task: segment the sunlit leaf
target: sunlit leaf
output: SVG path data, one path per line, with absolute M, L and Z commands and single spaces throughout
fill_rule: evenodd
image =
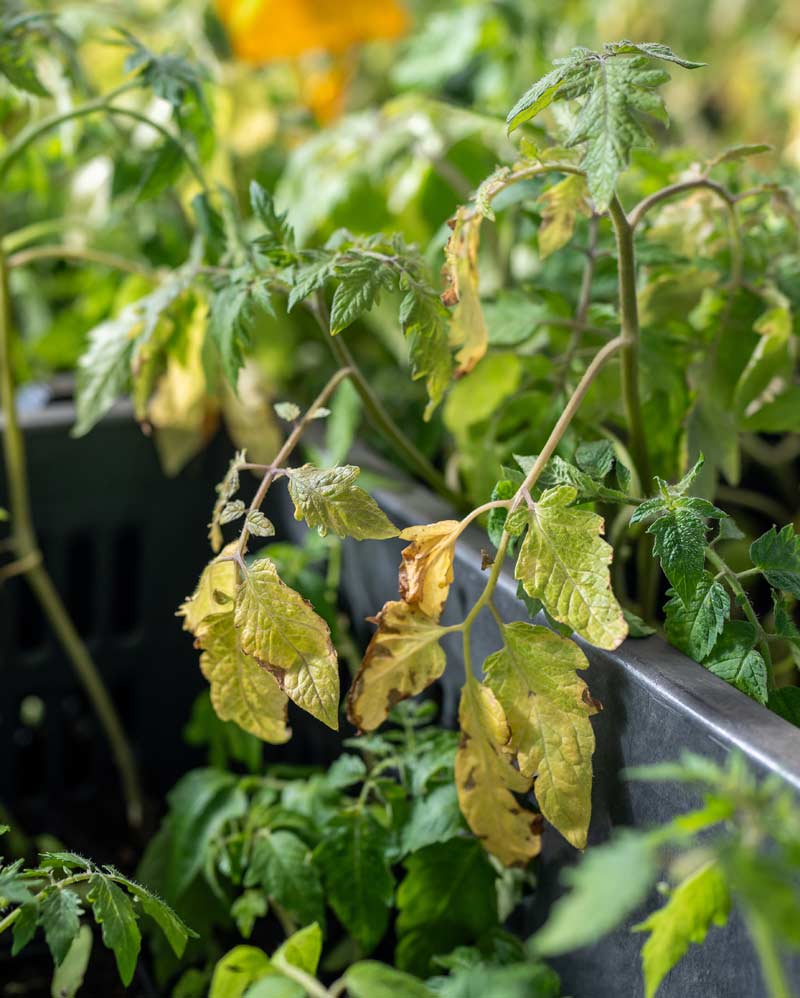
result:
M 305 520 L 309 527 L 316 528 L 323 537 L 330 530 L 341 537 L 352 537 L 358 540 L 371 539 L 384 539 L 397 536 L 398 532 L 371 496 L 355 484 L 361 471 L 357 466 L 349 465 L 326 470 L 318 469 L 309 463 L 299 468 L 288 470 L 289 491 L 295 506 L 295 519 Z
M 399 576 L 400 594 L 405 602 L 417 606 L 426 615 L 437 621 L 441 615 L 453 578 L 453 567 L 458 520 L 443 520 L 431 524 L 409 527 L 400 532 L 400 538 L 413 542 L 403 550 Z
M 453 224 L 453 231 L 446 247 L 445 279 L 448 285 L 442 300 L 447 306 L 455 306 L 451 316 L 450 337 L 451 345 L 457 348 L 455 377 L 461 377 L 471 371 L 486 352 L 488 345 L 488 333 L 481 308 L 479 290 L 478 253 L 482 215 L 467 207 L 461 207 L 456 214 Z

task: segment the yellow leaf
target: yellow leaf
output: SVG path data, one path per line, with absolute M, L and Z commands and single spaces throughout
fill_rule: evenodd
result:
M 470 372 L 485 354 L 488 346 L 488 333 L 480 303 L 479 288 L 478 253 L 482 215 L 471 208 L 463 206 L 458 209 L 453 224 L 453 231 L 445 249 L 444 276 L 448 286 L 442 297 L 443 304 L 455 307 L 451 315 L 450 343 L 459 350 L 455 356 L 456 366 L 454 377 L 459 378 Z
M 296 57 L 321 50 L 341 54 L 356 44 L 379 38 L 397 38 L 405 32 L 409 23 L 407 11 L 395 0 L 384 0 L 377 4 L 369 0 L 349 0 L 345 6 L 334 0 L 260 0 L 217 0 L 217 10 L 230 35 L 233 50 L 239 58 L 258 63 L 276 59 Z
M 503 628 L 504 647 L 487 658 L 484 668 L 487 683 L 504 709 L 510 726 L 512 747 L 517 753 L 520 771 L 526 776 L 535 777 L 535 795 L 543 816 L 576 848 L 585 848 L 591 809 L 592 757 L 596 740 L 588 717 L 598 711 L 586 685 L 575 672 L 590 667 L 587 659 L 575 643 L 543 626 L 517 622 Z
M 443 673 L 445 665 L 445 654 L 438 641 L 444 630 L 417 607 L 401 601 L 387 602 L 375 619 L 378 629 L 371 640 L 348 696 L 348 719 L 361 731 L 374 730 L 385 720 L 390 710 L 397 702 L 420 693 Z
M 261 558 L 250 564 L 236 594 L 235 623 L 239 631 L 242 650 L 255 658 L 272 672 L 281 687 L 290 699 L 334 730 L 338 728 L 339 679 L 337 655 L 331 641 L 328 625 L 300 595 L 281 581 L 274 563 L 267 558 Z
M 587 510 L 569 508 L 577 497 L 577 490 L 570 486 L 559 486 L 546 491 L 530 512 L 527 533 L 515 568 L 515 578 L 521 580 L 528 595 L 539 600 L 554 619 L 569 626 L 581 636 L 596 646 L 607 649 L 615 649 L 627 635 L 627 627 L 620 607 L 612 591 L 608 566 L 612 559 L 612 548 L 599 536 L 603 529 L 603 518 Z
M 402 551 L 402 559 L 399 574 L 400 595 L 405 602 L 418 606 L 423 613 L 437 621 L 441 615 L 453 578 L 453 565 L 456 539 L 455 532 L 459 524 L 454 520 L 446 520 L 427 525 L 408 527 L 399 534 L 402 539 L 413 542 Z
M 282 445 L 283 437 L 271 404 L 272 394 L 263 372 L 257 363 L 250 361 L 239 371 L 236 393 L 232 390 L 227 380 L 223 381 L 222 407 L 227 429 L 233 443 L 240 450 L 246 450 L 250 462 L 258 464 L 269 464 Z
M 196 588 L 192 596 L 187 598 L 176 613 L 184 618 L 184 629 L 199 637 L 206 618 L 224 612 L 226 605 L 232 605 L 235 594 L 237 580 L 235 562 L 222 560 L 231 555 L 236 546 L 235 542 L 226 547 L 217 558 L 208 563 L 202 572 Z
M 295 507 L 295 519 L 306 521 L 309 528 L 316 528 L 323 537 L 331 530 L 341 538 L 349 536 L 357 540 L 372 539 L 385 539 L 397 536 L 399 532 L 368 493 L 355 484 L 360 474 L 360 469 L 352 464 L 330 469 L 319 469 L 310 464 L 288 471 L 288 488 Z
M 578 213 L 589 216 L 590 212 L 588 205 L 586 180 L 582 175 L 572 174 L 546 190 L 539 198 L 539 202 L 542 207 L 542 221 L 538 233 L 538 242 L 540 257 L 544 259 L 567 244 L 572 237 Z
M 474 834 L 481 839 L 485 848 L 507 866 L 523 866 L 539 853 L 541 846 L 541 817 L 523 808 L 513 795 L 530 791 L 531 781 L 514 768 L 507 753 L 510 740 L 510 731 L 504 711 L 494 694 L 489 688 L 475 681 L 468 681 L 462 691 L 459 714 L 462 736 L 455 762 L 455 776 L 461 810 Z
M 215 711 L 222 720 L 234 722 L 246 731 L 271 744 L 282 744 L 289 740 L 292 732 L 287 723 L 288 700 L 271 673 L 254 659 L 244 654 L 238 644 L 238 636 L 234 623 L 234 615 L 232 611 L 208 618 L 198 644 L 203 650 L 200 660 L 201 671 L 210 684 L 210 698 Z

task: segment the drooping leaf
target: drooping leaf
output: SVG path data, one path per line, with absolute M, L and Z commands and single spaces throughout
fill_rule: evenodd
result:
M 442 675 L 446 661 L 445 654 L 438 641 L 444 630 L 416 605 L 400 601 L 386 603 L 375 619 L 378 627 L 369 644 L 348 696 L 348 717 L 351 723 L 362 731 L 374 730 L 384 721 L 396 703 L 421 692 Z
M 203 651 L 200 660 L 201 671 L 210 684 L 211 703 L 220 719 L 234 722 L 246 731 L 271 744 L 283 744 L 292 736 L 287 721 L 288 700 L 273 675 L 254 658 L 243 653 L 239 645 L 238 632 L 234 624 L 233 610 L 206 619 L 198 644 Z
M 373 961 L 361 961 L 348 968 L 345 975 L 347 986 L 347 993 L 353 998 L 434 998 L 433 992 L 418 978 L 389 966 Z
M 573 235 L 578 214 L 588 215 L 586 180 L 581 174 L 572 174 L 547 189 L 539 198 L 542 215 L 542 221 L 538 231 L 538 246 L 541 259 L 545 259 L 568 243 Z
M 397 892 L 398 915 L 396 925 L 398 940 L 394 961 L 401 970 L 424 976 L 430 973 L 432 958 L 450 953 L 455 946 L 473 943 L 499 925 L 495 872 L 486 853 L 474 838 L 457 838 L 441 844 L 432 845 L 408 857 L 405 862 L 406 874 Z
M 800 537 L 791 524 L 787 524 L 778 532 L 774 526 L 764 534 L 753 542 L 750 548 L 750 557 L 755 567 L 759 568 L 771 585 L 800 599 Z
M 87 899 L 91 904 L 96 922 L 101 926 L 103 943 L 114 952 L 120 978 L 125 986 L 129 985 L 132 979 L 141 945 L 141 937 L 134 908 L 125 892 L 106 876 L 98 873 L 90 878 Z
M 258 981 L 273 969 L 268 956 L 261 950 L 249 945 L 239 945 L 229 951 L 216 963 L 209 992 L 209 998 L 242 998 L 250 985 Z
M 687 878 L 673 891 L 665 905 L 652 914 L 634 929 L 651 933 L 642 949 L 642 955 L 645 983 L 645 998 L 654 998 L 663 979 L 685 954 L 691 944 L 701 945 L 712 925 L 725 925 L 731 906 L 731 900 L 725 875 L 718 863 L 710 862 Z
M 235 620 L 243 653 L 252 656 L 271 670 L 286 695 L 301 707 L 335 730 L 338 726 L 339 681 L 337 655 L 331 641 L 328 625 L 300 595 L 281 581 L 274 564 L 269 558 L 260 558 L 249 566 L 238 590 L 235 611 Z
M 366 810 L 354 810 L 339 815 L 333 820 L 325 837 L 314 852 L 314 862 L 322 873 L 326 898 L 340 921 L 361 946 L 364 952 L 370 952 L 382 938 L 388 926 L 390 908 L 394 894 L 394 879 L 388 861 L 389 832 Z
M 591 809 L 592 762 L 595 740 L 589 717 L 598 711 L 584 681 L 578 677 L 576 670 L 588 669 L 589 663 L 577 645 L 543 626 L 517 622 L 502 628 L 503 649 L 487 657 L 484 667 L 486 682 L 505 711 L 511 733 L 511 746 L 517 754 L 521 773 L 534 778 L 536 799 L 542 814 L 575 848 L 585 848 Z
M 168 904 L 140 883 L 121 876 L 118 872 L 114 870 L 116 880 L 123 883 L 128 892 L 139 902 L 143 911 L 158 925 L 176 956 L 181 957 L 190 938 L 198 938 L 197 934 L 188 926 L 184 922 Z
M 466 827 L 460 810 L 457 791 L 454 783 L 447 783 L 434 789 L 429 795 L 415 798 L 408 821 L 403 829 L 402 848 L 404 854 L 416 852 L 432 844 L 446 842 L 458 836 Z
M 715 674 L 762 704 L 767 704 L 767 667 L 760 653 L 754 649 L 756 636 L 752 623 L 740 620 L 730 620 L 725 623 L 723 631 L 703 665 Z
M 398 532 L 371 496 L 355 484 L 361 472 L 358 467 L 351 465 L 325 470 L 307 464 L 297 469 L 290 469 L 288 473 L 289 491 L 294 503 L 296 520 L 305 520 L 309 527 L 317 529 L 323 537 L 331 530 L 340 537 L 352 537 L 357 540 L 372 539 L 384 539 L 397 536 Z
M 75 892 L 67 888 L 56 888 L 50 891 L 41 906 L 41 923 L 56 967 L 62 963 L 80 927 L 80 915 L 82 914 L 81 899 Z
M 93 944 L 93 934 L 89 925 L 84 924 L 80 928 L 69 949 L 62 963 L 54 971 L 51 986 L 51 995 L 56 995 L 60 998 L 75 998 L 83 983 L 90 960 Z
M 442 298 L 445 305 L 455 306 L 451 316 L 450 333 L 450 344 L 457 348 L 455 377 L 459 378 L 469 373 L 485 354 L 488 346 L 488 333 L 481 307 L 479 290 L 478 254 L 482 214 L 462 205 L 458 210 L 452 224 L 453 230 L 445 250 L 446 261 L 444 274 L 448 286 Z
M 665 606 L 665 632 L 670 643 L 698 662 L 702 662 L 711 651 L 730 614 L 730 599 L 723 585 L 707 572 L 701 576 L 687 604 L 673 590 L 668 593 L 671 597 Z
M 520 806 L 514 794 L 525 794 L 530 789 L 531 780 L 513 767 L 509 755 L 511 732 L 503 709 L 490 688 L 470 680 L 462 690 L 459 712 L 459 719 L 462 735 L 456 758 L 455 773 L 461 809 L 473 833 L 480 838 L 485 848 L 507 866 L 524 866 L 541 850 L 541 817 Z
M 177 615 L 184 617 L 184 629 L 199 637 L 203 629 L 203 624 L 207 619 L 220 613 L 233 602 L 236 586 L 236 566 L 232 560 L 223 560 L 232 552 L 226 549 L 221 556 L 212 560 L 203 570 L 194 593 L 179 608 Z
M 400 594 L 405 602 L 416 606 L 426 615 L 436 621 L 440 618 L 453 578 L 453 564 L 455 552 L 455 532 L 460 524 L 454 520 L 445 520 L 426 525 L 410 527 L 401 531 L 400 538 L 413 542 L 402 551 L 402 559 L 399 575 Z
M 627 627 L 621 609 L 611 589 L 609 568 L 613 553 L 610 546 L 599 536 L 603 528 L 603 518 L 587 510 L 569 508 L 578 495 L 574 487 L 559 486 L 545 491 L 530 513 L 528 529 L 515 569 L 515 577 L 522 582 L 529 596 L 541 600 L 548 613 L 556 620 L 567 625 L 597 647 L 615 649 L 627 635 Z
M 572 889 L 555 903 L 544 926 L 531 940 L 531 948 L 539 956 L 555 956 L 588 945 L 601 938 L 619 924 L 645 900 L 658 874 L 652 845 L 646 836 L 626 831 L 617 833 L 609 843 L 595 846 L 587 852 L 578 865 L 564 869 L 561 880 Z
M 324 904 L 319 873 L 311 861 L 311 854 L 306 844 L 293 832 L 285 830 L 264 831 L 254 840 L 245 882 L 247 886 L 260 885 L 270 899 L 274 901 L 302 926 L 324 922 Z
M 273 959 L 277 961 L 283 960 L 310 975 L 316 974 L 322 951 L 323 938 L 322 931 L 319 924 L 313 923 L 293 933 L 273 954 Z
M 666 121 L 666 112 L 656 89 L 670 78 L 665 71 L 652 65 L 653 60 L 668 61 L 689 69 L 702 65 L 681 59 L 665 46 L 653 43 L 634 43 L 625 40 L 606 44 L 598 53 L 582 47 L 575 47 L 568 57 L 556 61 L 554 70 L 538 81 L 517 103 L 508 114 L 507 123 L 510 131 L 537 115 L 554 101 L 583 99 L 576 116 L 573 130 L 567 141 L 568 146 L 586 144 L 581 164 L 586 172 L 591 193 L 598 211 L 606 210 L 614 192 L 619 174 L 627 167 L 632 149 L 650 144 L 650 138 L 642 122 L 642 116 Z
M 400 324 L 409 344 L 412 379 L 424 379 L 429 399 L 424 415 L 425 420 L 429 419 L 443 397 L 452 377 L 453 361 L 449 342 L 446 310 L 438 298 L 421 290 L 416 286 L 408 291 L 400 306 Z
M 24 949 L 33 937 L 39 924 L 40 906 L 34 899 L 20 906 L 20 912 L 13 926 L 13 942 L 11 955 L 15 956 Z

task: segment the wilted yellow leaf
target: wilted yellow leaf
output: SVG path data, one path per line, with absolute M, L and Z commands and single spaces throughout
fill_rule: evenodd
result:
M 222 408 L 227 429 L 232 441 L 239 450 L 246 450 L 249 460 L 254 463 L 269 464 L 283 443 L 283 436 L 274 414 L 270 387 L 260 366 L 255 361 L 249 361 L 239 371 L 236 392 L 232 390 L 227 380 L 223 380 Z
M 267 558 L 260 558 L 249 565 L 237 593 L 235 612 L 235 623 L 239 633 L 242 650 L 270 669 L 281 687 L 291 700 L 335 730 L 338 726 L 339 681 L 337 654 L 331 641 L 328 625 L 299 594 L 281 581 L 274 563 Z
M 471 829 L 482 841 L 485 848 L 507 866 L 523 866 L 539 853 L 541 846 L 541 817 L 523 808 L 513 795 L 530 791 L 531 781 L 512 766 L 508 753 L 511 734 L 504 711 L 494 694 L 488 687 L 470 680 L 462 690 L 459 714 L 462 737 L 456 757 L 455 772 L 460 807 Z
M 407 11 L 395 0 L 384 0 L 380 4 L 367 0 L 350 0 L 345 4 L 331 0 L 230 0 L 217 0 L 217 10 L 230 35 L 233 50 L 239 58 L 258 63 L 277 59 L 298 57 L 308 52 L 321 51 L 343 53 L 356 44 L 379 38 L 397 38 L 406 31 L 409 21 Z
M 456 366 L 454 377 L 458 378 L 470 372 L 485 354 L 488 346 L 488 333 L 480 302 L 479 291 L 478 253 L 480 237 L 480 228 L 483 216 L 469 207 L 463 206 L 458 209 L 453 224 L 453 231 L 445 249 L 446 261 L 444 271 L 447 288 L 442 297 L 444 304 L 455 307 L 451 315 L 450 344 L 459 350 L 455 356 Z
M 603 529 L 603 518 L 591 511 L 569 507 L 578 495 L 572 486 L 559 486 L 547 490 L 530 512 L 527 533 L 515 568 L 515 578 L 521 580 L 528 595 L 541 601 L 549 614 L 558 621 L 567 625 L 595 646 L 608 649 L 615 649 L 627 635 L 627 627 L 620 607 L 611 589 L 609 567 L 613 553 L 612 548 L 599 536 Z
M 369 644 L 348 696 L 348 719 L 361 731 L 375 730 L 386 718 L 390 710 L 397 702 L 420 693 L 441 675 L 445 666 L 445 654 L 438 641 L 444 630 L 417 607 L 401 601 L 387 602 L 375 619 L 378 627 Z
M 288 700 L 271 673 L 254 659 L 244 654 L 239 646 L 232 609 L 226 613 L 220 613 L 207 619 L 198 643 L 203 650 L 200 660 L 201 670 L 211 686 L 210 695 L 211 703 L 220 719 L 234 722 L 246 731 L 271 744 L 282 744 L 289 740 L 292 732 L 287 723 Z
M 184 618 L 184 629 L 191 632 L 198 637 L 206 618 L 223 612 L 227 606 L 232 607 L 236 586 L 236 566 L 233 561 L 223 559 L 231 554 L 237 545 L 233 542 L 225 548 L 218 557 L 209 562 L 202 572 L 196 588 L 192 596 L 187 598 L 176 613 Z
M 575 643 L 543 626 L 517 622 L 503 628 L 504 647 L 487 658 L 484 668 L 487 683 L 505 710 L 511 732 L 511 745 L 517 753 L 520 771 L 527 776 L 535 777 L 535 795 L 543 816 L 577 848 L 585 848 L 591 809 L 592 757 L 596 740 L 588 717 L 598 711 L 586 685 L 575 670 L 589 668 L 587 659 Z
M 544 259 L 564 246 L 572 238 L 578 213 L 589 216 L 590 212 L 587 199 L 588 191 L 585 176 L 578 174 L 571 174 L 542 193 L 538 201 L 542 208 L 542 222 L 538 231 L 538 242 L 540 257 Z
M 399 590 L 403 600 L 407 603 L 415 605 L 426 615 L 437 621 L 441 615 L 453 578 L 453 566 L 458 520 L 445 520 L 430 524 L 406 528 L 400 534 L 401 539 L 413 541 L 402 552 L 402 559 L 399 574 Z

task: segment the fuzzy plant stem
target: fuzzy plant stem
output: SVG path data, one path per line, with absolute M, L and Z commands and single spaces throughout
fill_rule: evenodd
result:
M 108 740 L 121 778 L 129 822 L 135 827 L 141 825 L 143 814 L 142 798 L 135 759 L 118 715 L 96 666 L 75 627 L 42 561 L 31 514 L 24 441 L 16 413 L 11 351 L 10 305 L 5 257 L 0 250 L 0 400 L 2 404 L 2 441 L 11 520 L 11 543 L 16 559 L 15 565 L 31 587 L 50 625 L 86 692 Z

